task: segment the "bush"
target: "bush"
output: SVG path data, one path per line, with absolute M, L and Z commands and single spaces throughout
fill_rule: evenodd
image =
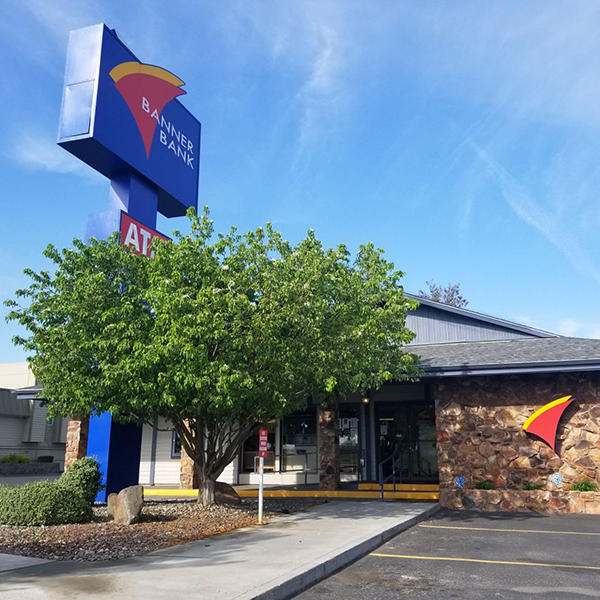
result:
M 73 491 L 70 487 L 63 485 L 58 485 L 58 482 L 41 481 L 37 483 L 29 484 L 19 487 L 11 488 L 4 486 L 0 486 L 0 523 L 11 525 L 53 525 L 71 523 L 81 523 L 90 521 L 93 515 L 92 507 L 81 494 Z
M 574 491 L 587 492 L 592 492 L 597 491 L 598 487 L 595 483 L 587 479 L 578 482 L 571 485 L 570 490 Z
M 0 460 L 0 463 L 7 464 L 26 464 L 30 462 L 30 458 L 24 455 L 12 454 L 3 456 Z
M 58 485 L 65 486 L 77 493 L 81 494 L 86 501 L 91 505 L 93 505 L 98 494 L 104 487 L 101 483 L 101 475 L 98 463 L 93 457 L 85 457 L 76 461 L 67 468 L 57 481 Z
M 48 455 L 44 455 L 42 456 L 38 456 L 37 461 L 39 463 L 53 463 L 54 461 L 54 456 Z
M 496 489 L 496 487 L 493 482 L 492 482 L 488 480 L 483 480 L 485 481 L 480 481 L 475 484 L 476 489 L 488 490 L 492 490 Z
M 542 489 L 542 486 L 539 484 L 529 481 L 525 484 L 524 488 L 525 490 L 529 490 L 529 491 L 533 490 L 537 490 Z

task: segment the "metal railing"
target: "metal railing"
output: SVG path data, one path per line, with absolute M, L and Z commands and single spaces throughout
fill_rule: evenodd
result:
M 401 452 L 397 447 L 392 454 L 378 464 L 378 479 L 381 491 L 381 500 L 384 501 L 385 484 L 391 479 L 393 482 L 393 491 L 396 492 L 396 479 L 399 479 L 398 483 L 401 483 L 401 469 L 402 469 Z M 384 478 L 384 466 L 391 461 L 391 472 L 388 476 Z
M 302 449 L 298 449 L 293 452 L 282 451 L 281 456 L 281 472 L 299 472 L 304 474 L 304 485 L 308 485 L 308 474 L 318 473 L 318 468 L 309 468 L 309 456 L 317 455 L 317 451 L 310 451 Z M 300 468 L 289 468 L 283 464 L 285 461 L 285 457 L 291 457 L 293 456 L 302 456 L 304 460 L 304 465 Z

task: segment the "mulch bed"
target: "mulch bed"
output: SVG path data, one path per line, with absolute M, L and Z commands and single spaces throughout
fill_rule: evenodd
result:
M 86 561 L 116 560 L 147 553 L 159 549 L 198 540 L 206 537 L 257 524 L 257 500 L 244 500 L 242 504 L 236 507 L 223 506 L 201 507 L 194 501 L 149 501 L 144 504 L 141 522 L 131 525 L 116 525 L 108 516 L 105 506 L 94 507 L 94 521 L 84 524 L 20 527 L 0 525 L 0 552 L 48 559 Z M 305 510 L 319 501 L 277 500 L 265 499 L 264 519 L 269 520 L 280 515 Z

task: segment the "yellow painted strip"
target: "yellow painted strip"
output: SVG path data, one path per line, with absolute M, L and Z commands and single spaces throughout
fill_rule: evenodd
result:
M 307 490 L 264 490 L 264 497 L 271 498 L 333 498 L 362 499 L 381 499 L 381 492 L 367 491 L 360 492 L 352 491 L 325 491 L 317 490 L 313 491 Z M 439 494 L 434 492 L 385 492 L 384 497 L 387 499 L 403 499 L 436 500 L 439 498 Z M 237 490 L 238 494 L 243 497 L 258 497 L 258 490 Z
M 396 491 L 439 491 L 439 484 L 396 484 Z M 358 486 L 359 491 L 366 490 L 373 490 L 380 491 L 380 485 L 376 483 L 359 483 Z M 393 484 L 384 484 L 384 490 L 393 490 L 394 488 Z
M 439 529 L 451 529 L 464 530 L 483 531 L 504 532 L 533 533 L 552 534 L 573 535 L 596 536 L 600 536 L 600 532 L 580 532 L 570 531 L 548 530 L 518 529 L 491 528 L 477 527 L 451 526 L 430 525 L 424 524 L 419 524 L 419 527 Z
M 178 87 L 184 85 L 183 81 L 175 75 L 167 70 L 157 66 L 140 63 L 136 61 L 130 61 L 121 63 L 112 69 L 109 74 L 114 81 L 117 82 L 124 76 L 138 73 L 148 75 L 162 79 Z
M 549 403 L 545 405 L 541 408 L 534 412 L 525 422 L 521 428 L 526 431 L 530 424 L 539 416 L 553 407 L 566 402 L 573 396 L 569 395 L 560 398 Z
M 445 561 L 464 562 L 490 564 L 509 565 L 537 567 L 567 568 L 593 570 L 600 570 L 600 566 L 577 565 L 569 564 L 538 563 L 532 562 L 506 561 L 478 559 L 451 557 L 442 557 L 411 555 L 388 554 L 378 553 L 371 553 L 370 556 L 389 558 L 395 558 L 438 561 Z
M 361 492 L 341 490 L 337 491 L 307 490 L 264 490 L 264 498 L 335 498 L 358 499 L 381 499 L 381 492 L 373 492 L 367 491 Z M 440 498 L 438 492 L 385 492 L 385 499 L 421 500 L 436 501 Z M 179 497 L 194 497 L 198 495 L 198 490 L 177 489 L 154 489 L 148 488 L 144 490 L 144 496 L 149 497 L 172 496 Z M 258 490 L 245 490 L 236 490 L 239 496 L 250 498 L 258 497 Z
M 188 489 L 144 489 L 144 496 L 169 496 L 192 497 L 196 497 L 198 494 L 198 490 Z

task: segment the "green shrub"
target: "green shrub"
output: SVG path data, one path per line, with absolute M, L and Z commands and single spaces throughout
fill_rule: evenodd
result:
M 587 492 L 592 491 L 597 491 L 598 487 L 595 483 L 587 479 L 586 479 L 579 482 L 572 484 L 570 488 L 573 491 Z
M 39 463 L 53 463 L 55 458 L 51 455 L 41 455 L 43 456 L 38 456 L 37 461 Z
M 493 482 L 492 482 L 488 480 L 482 480 L 484 481 L 480 481 L 475 484 L 475 488 L 485 490 L 492 490 L 496 489 L 496 487 Z
M 75 492 L 67 486 L 48 481 L 40 482 L 12 488 L 0 485 L 0 523 L 11 525 L 53 525 L 71 523 L 81 523 L 90 521 L 93 515 L 92 507 L 81 494 Z
M 537 490 L 542 489 L 542 485 L 529 481 L 525 484 L 524 488 L 525 490 L 529 490 L 529 491 L 533 490 Z
M 79 494 L 92 506 L 98 494 L 104 487 L 101 483 L 101 475 L 98 463 L 93 457 L 85 457 L 76 461 L 67 468 L 57 481 L 58 485 L 68 488 L 74 492 Z
M 30 462 L 30 458 L 24 455 L 12 454 L 3 456 L 0 460 L 0 463 L 7 464 L 26 464 Z
M 100 482 L 101 478 L 98 464 L 92 457 L 86 457 L 74 462 L 55 482 L 44 481 L 13 488 L 0 485 L 0 523 L 11 525 L 51 525 L 89 522 L 93 515 L 92 507 L 98 493 L 103 487 Z

